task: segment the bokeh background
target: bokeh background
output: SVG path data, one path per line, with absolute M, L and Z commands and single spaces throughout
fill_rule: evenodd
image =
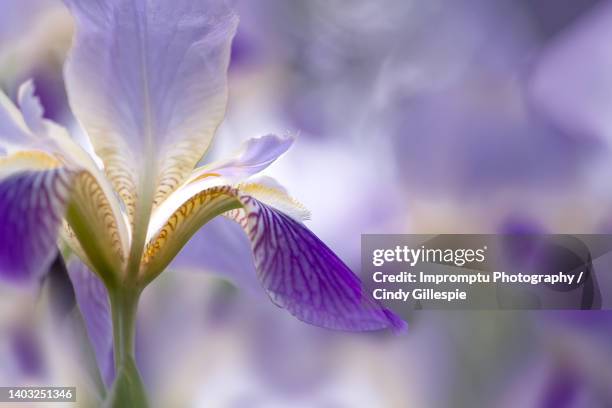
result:
M 233 0 L 241 21 L 231 54 L 229 111 L 207 160 L 233 152 L 243 140 L 269 133 L 298 135 L 295 146 L 267 171 L 313 212 L 308 226 L 358 272 L 361 233 L 462 233 L 524 231 L 563 233 L 609 233 L 612 225 L 612 2 L 592 0 Z M 205 233 L 219 227 L 213 224 L 204 228 L 170 268 L 145 291 L 138 321 L 137 360 L 156 407 L 612 407 L 612 314 L 608 312 L 417 312 L 411 317 L 407 335 L 336 333 L 305 325 L 271 304 L 257 286 L 246 241 L 233 230 L 212 242 Z M 21 82 L 33 77 L 47 116 L 70 127 L 74 125 L 63 87 L 61 67 L 72 38 L 72 23 L 60 0 L 0 0 L 0 87 L 12 97 Z M 74 353 L 75 341 L 50 315 L 46 289 L 24 290 L 0 283 L 0 385 L 77 385 L 87 393 Z

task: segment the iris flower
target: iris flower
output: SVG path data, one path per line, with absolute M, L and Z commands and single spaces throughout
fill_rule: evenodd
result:
M 134 360 L 134 324 L 139 296 L 144 288 L 160 274 L 197 230 L 214 217 L 223 216 L 238 222 L 250 240 L 258 279 L 273 302 L 304 322 L 327 328 L 354 331 L 403 328 L 403 322 L 365 294 L 359 278 L 302 223 L 308 212 L 276 185 L 253 182 L 249 178 L 264 169 L 289 148 L 293 139 L 270 135 L 248 141 L 235 157 L 196 168 L 224 116 L 227 99 L 227 75 L 231 42 L 237 26 L 237 17 L 218 1 L 164 0 L 66 0 L 76 24 L 76 33 L 64 72 L 70 106 L 93 146 L 95 155 L 72 140 L 68 130 L 44 118 L 32 81 L 20 87 L 15 105 L 5 94 L 0 94 L 0 274 L 9 280 L 24 281 L 40 278 L 57 255 L 58 240 L 65 244 L 106 286 L 112 310 L 116 378 L 108 396 L 110 404 L 146 405 L 146 400 Z

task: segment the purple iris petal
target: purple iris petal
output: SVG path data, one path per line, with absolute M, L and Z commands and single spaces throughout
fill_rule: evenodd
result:
M 10 175 L 0 181 L 0 277 L 15 281 L 30 281 L 38 278 L 47 271 L 57 252 L 56 242 L 58 230 L 65 210 L 69 193 L 69 176 L 62 168 L 45 171 L 26 171 Z
M 84 319 L 89 337 L 93 347 L 102 377 L 107 386 L 111 385 L 115 375 L 114 366 L 112 324 L 107 290 L 101 280 L 96 276 L 80 260 L 74 259 L 68 265 L 68 272 L 73 284 L 78 305 Z
M 271 299 L 277 305 L 286 309 L 298 319 L 317 326 L 333 329 L 356 331 L 376 330 L 388 328 L 399 330 L 405 328 L 405 323 L 390 311 L 382 306 L 365 293 L 360 280 L 325 244 L 301 223 L 281 212 L 260 202 L 249 196 L 240 196 L 246 211 L 236 210 L 227 214 L 243 226 L 251 242 L 258 277 Z

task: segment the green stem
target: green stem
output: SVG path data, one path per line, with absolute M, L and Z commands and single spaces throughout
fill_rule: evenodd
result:
M 115 368 L 118 370 L 122 362 L 127 358 L 134 358 L 135 349 L 134 344 L 136 317 L 139 295 L 138 291 L 132 291 L 121 289 L 110 293 L 110 299 L 112 315 L 115 358 Z
M 116 378 L 105 403 L 105 407 L 132 407 L 136 408 L 147 407 L 146 393 L 135 362 L 135 348 L 134 344 L 137 309 L 140 294 L 140 290 L 123 287 L 109 290 L 113 327 L 114 356 L 116 373 Z

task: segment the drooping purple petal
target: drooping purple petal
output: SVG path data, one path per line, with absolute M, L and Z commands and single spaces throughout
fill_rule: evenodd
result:
M 169 217 L 167 222 L 148 241 L 141 270 L 144 278 L 151 279 L 162 271 L 199 228 L 216 216 L 224 214 L 239 223 L 247 234 L 254 257 L 257 277 L 274 303 L 286 309 L 299 319 L 311 324 L 331 329 L 360 331 L 386 329 L 400 330 L 406 326 L 398 317 L 375 301 L 366 293 L 359 278 L 320 240 L 302 224 L 300 218 L 295 218 L 259 200 L 259 196 L 269 198 L 273 193 L 261 194 L 261 186 L 246 184 L 236 188 L 228 185 L 209 188 L 198 192 L 190 197 Z M 283 200 L 288 203 L 292 200 L 287 197 Z M 276 191 L 279 200 L 282 193 Z
M 22 171 L 11 174 L 0 180 L 0 276 L 13 281 L 28 281 L 38 278 L 47 271 L 57 252 L 56 242 L 59 229 L 69 197 L 72 175 L 61 167 L 44 171 Z
M 100 279 L 93 273 L 79 259 L 72 259 L 68 265 L 68 272 L 74 288 L 78 306 L 83 316 L 89 337 L 93 347 L 100 372 L 107 387 L 111 385 L 115 375 L 114 366 L 112 325 L 110 310 L 110 305 L 106 288 Z
M 273 302 L 277 305 L 286 309 L 298 319 L 317 326 L 333 329 L 356 331 L 376 330 L 388 328 L 399 331 L 405 327 L 405 323 L 394 314 L 371 298 L 365 291 L 359 278 L 313 233 L 302 224 L 284 213 L 264 204 L 250 196 L 240 195 L 239 199 L 244 206 L 244 210 L 232 210 L 227 215 L 234 219 L 243 227 L 251 242 L 258 278 Z
M 98 154 L 104 162 L 110 178 L 130 209 L 135 205 L 136 195 L 145 194 L 159 203 L 189 175 L 208 147 L 214 132 L 224 116 L 227 94 L 226 73 L 229 60 L 231 40 L 236 29 L 237 19 L 221 0 L 175 0 L 171 1 L 115 0 L 88 1 L 66 0 L 76 22 L 76 34 L 65 72 L 69 101 L 74 112 L 87 131 Z

